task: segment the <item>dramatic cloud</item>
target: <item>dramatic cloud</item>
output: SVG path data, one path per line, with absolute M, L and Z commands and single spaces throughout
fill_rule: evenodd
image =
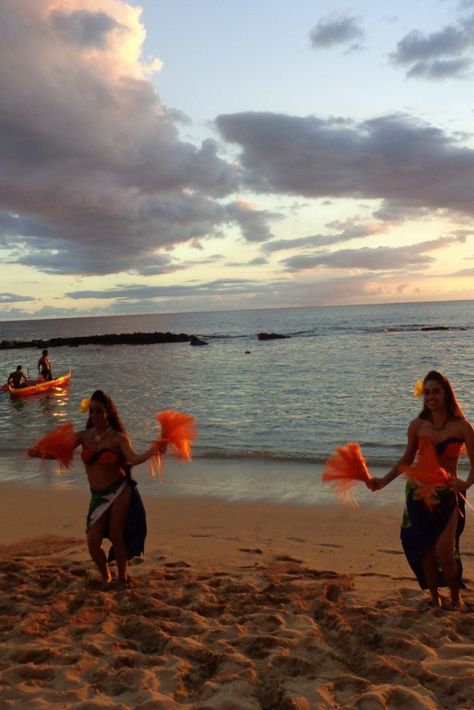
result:
M 133 269 L 150 273 L 150 264 L 157 263 L 156 273 L 162 272 L 157 250 L 217 233 L 233 221 L 250 241 L 268 238 L 265 214 L 231 200 L 227 206 L 222 198 L 230 197 L 238 185 L 235 168 L 219 158 L 217 142 L 205 139 L 199 147 L 181 140 L 175 124 L 176 112 L 167 112 L 146 76 L 150 67 L 141 62 L 141 49 L 145 34 L 140 21 L 140 10 L 115 0 L 3 0 L 0 10 L 0 231 L 5 245 L 13 249 L 15 261 L 55 273 L 78 273 L 103 274 Z
M 311 46 L 315 49 L 325 49 L 341 45 L 345 46 L 349 45 L 351 50 L 359 48 L 358 40 L 364 38 L 364 33 L 357 23 L 356 18 L 347 16 L 336 16 L 332 15 L 320 20 L 310 33 L 310 40 Z
M 398 42 L 396 51 L 389 55 L 395 64 L 408 67 L 407 77 L 421 77 L 433 79 L 458 78 L 465 77 L 472 65 L 472 59 L 469 55 L 474 46 L 474 20 L 472 16 L 461 21 L 458 26 L 448 26 L 439 31 L 425 36 L 417 30 L 410 31 L 403 39 Z
M 224 139 L 239 146 L 244 180 L 248 187 L 258 192 L 290 194 L 311 197 L 368 198 L 386 201 L 385 210 L 394 202 L 399 211 L 401 204 L 409 211 L 416 209 L 445 209 L 474 215 L 474 151 L 435 127 L 403 115 L 386 116 L 358 124 L 340 119 L 324 120 L 313 116 L 295 117 L 281 114 L 249 112 L 218 116 L 216 126 Z

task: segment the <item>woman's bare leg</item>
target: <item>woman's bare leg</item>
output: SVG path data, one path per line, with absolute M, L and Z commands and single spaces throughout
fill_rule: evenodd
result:
M 441 607 L 441 600 L 438 589 L 438 563 L 435 548 L 432 548 L 429 552 L 425 554 L 421 560 L 421 564 L 427 585 L 431 596 L 431 600 L 434 607 Z
M 124 531 L 130 507 L 132 492 L 128 484 L 125 488 L 114 501 L 110 507 L 109 528 L 109 534 L 115 553 L 117 564 L 118 580 L 123 583 L 127 581 L 127 569 L 128 561 L 127 550 L 124 538 Z
M 443 573 L 445 579 L 450 591 L 452 606 L 456 607 L 460 605 L 460 599 L 458 577 L 458 570 L 455 558 L 455 539 L 458 521 L 458 510 L 455 506 L 448 523 L 438 539 L 436 543 L 436 555 L 439 560 Z
M 107 523 L 108 513 L 110 511 L 106 511 L 91 527 L 87 532 L 87 540 L 89 552 L 99 571 L 103 581 L 107 584 L 111 582 L 112 576 L 107 562 L 107 558 L 102 547 L 102 543 Z

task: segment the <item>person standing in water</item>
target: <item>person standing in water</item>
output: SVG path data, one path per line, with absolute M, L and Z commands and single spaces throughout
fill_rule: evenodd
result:
M 43 379 L 48 381 L 53 379 L 52 374 L 52 364 L 49 356 L 48 349 L 43 349 L 41 358 L 38 361 L 38 371 L 40 375 Z

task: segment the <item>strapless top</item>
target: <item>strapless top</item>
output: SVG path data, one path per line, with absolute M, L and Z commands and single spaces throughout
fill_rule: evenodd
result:
M 460 455 L 461 450 L 464 446 L 464 442 L 460 439 L 456 437 L 449 437 L 435 444 L 429 437 L 421 437 L 420 440 L 426 440 L 431 442 L 436 451 L 437 455 L 445 455 L 449 457 L 455 457 Z
M 116 452 L 109 448 L 103 448 L 93 452 L 89 449 L 84 448 L 81 454 L 82 461 L 87 465 L 91 465 L 97 463 L 105 465 L 115 463 L 119 460 L 119 456 Z

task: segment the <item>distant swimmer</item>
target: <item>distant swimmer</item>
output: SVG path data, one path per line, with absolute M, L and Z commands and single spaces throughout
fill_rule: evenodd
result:
M 15 388 L 19 388 L 25 386 L 27 383 L 27 378 L 24 373 L 21 365 L 18 365 L 15 371 L 11 372 L 8 377 L 7 384 Z
M 51 369 L 52 371 L 52 364 L 47 349 L 42 350 L 42 356 L 38 362 L 38 371 L 40 375 L 45 380 L 53 380 Z

